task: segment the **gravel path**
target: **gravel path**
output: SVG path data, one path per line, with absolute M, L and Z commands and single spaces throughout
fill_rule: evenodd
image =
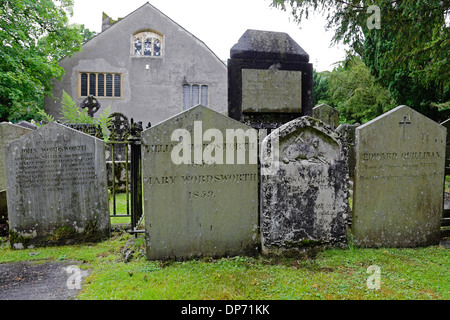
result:
M 24 262 L 0 264 L 0 300 L 66 300 L 75 299 L 81 288 L 82 280 L 90 272 L 79 269 L 76 265 L 80 263 L 60 262 L 55 262 Z

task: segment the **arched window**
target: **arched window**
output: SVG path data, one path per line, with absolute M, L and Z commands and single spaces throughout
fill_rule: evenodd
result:
M 145 31 L 137 33 L 133 37 L 133 56 L 161 57 L 163 53 L 162 47 L 163 41 L 163 36 L 157 33 L 150 31 Z

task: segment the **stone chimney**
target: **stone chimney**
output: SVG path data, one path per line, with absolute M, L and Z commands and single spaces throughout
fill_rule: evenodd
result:
M 116 23 L 122 19 L 123 18 L 118 18 L 118 20 L 114 20 L 110 17 L 104 12 L 103 11 L 102 18 L 102 32 L 106 30 Z

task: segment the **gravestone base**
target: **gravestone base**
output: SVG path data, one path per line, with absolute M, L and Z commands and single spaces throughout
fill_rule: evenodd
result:
M 348 243 L 347 245 L 346 239 L 338 242 L 332 243 L 326 243 L 319 241 L 309 240 L 305 239 L 296 243 L 292 243 L 291 246 L 284 244 L 284 246 L 269 246 L 266 244 L 262 250 L 261 253 L 266 256 L 270 256 L 292 258 L 304 257 L 307 258 L 313 258 L 319 253 L 325 250 L 332 249 L 343 249 L 348 248 Z
M 40 247 L 71 245 L 85 243 L 94 243 L 108 240 L 110 236 L 109 230 L 99 230 L 96 226 L 96 222 L 89 222 L 86 230 L 81 231 L 69 226 L 59 226 L 40 231 L 39 233 L 33 230 L 33 233 L 28 234 L 23 232 L 16 232 L 12 230 L 9 231 L 9 237 L 11 249 L 24 249 Z

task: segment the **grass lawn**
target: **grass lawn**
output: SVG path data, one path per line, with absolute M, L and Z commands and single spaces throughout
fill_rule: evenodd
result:
M 91 275 L 84 280 L 83 289 L 76 299 L 83 300 L 258 300 L 441 300 L 450 300 L 450 251 L 440 246 L 410 249 L 358 249 L 349 241 L 348 248 L 319 251 L 314 257 L 281 258 L 260 256 L 252 257 L 241 256 L 221 259 L 205 259 L 180 262 L 155 262 L 147 261 L 145 255 L 145 240 L 141 235 L 137 239 L 124 232 L 114 232 L 110 240 L 101 243 L 91 244 L 21 250 L 11 250 L 7 238 L 0 238 L 0 263 L 24 261 L 33 261 L 40 263 L 47 261 L 80 261 L 82 268 L 91 269 Z M 380 286 L 378 290 L 368 288 L 367 281 L 374 273 L 368 273 L 368 268 L 373 265 L 380 267 Z M 136 251 L 132 260 L 126 264 L 123 258 L 122 251 L 128 241 L 133 239 L 132 248 Z M 126 198 L 123 193 L 117 199 L 117 214 L 126 214 Z M 111 218 L 112 224 L 130 223 L 130 218 Z
M 126 243 L 133 237 L 125 233 L 113 233 L 111 239 L 102 243 L 46 248 L 39 248 L 23 250 L 11 250 L 7 238 L 1 238 L 0 247 L 0 263 L 23 261 L 34 261 L 38 263 L 55 260 L 68 261 L 82 261 L 82 268 L 92 270 L 91 275 L 85 279 L 82 291 L 78 296 L 78 300 L 107 300 L 111 299 L 132 300 L 314 300 L 336 300 L 340 299 L 357 300 L 405 300 L 414 299 L 448 300 L 450 296 L 450 257 L 449 250 L 439 246 L 411 249 L 360 249 L 350 245 L 345 249 L 323 250 L 314 257 L 280 258 L 259 256 L 253 257 L 233 257 L 214 260 L 209 258 L 182 262 L 152 262 L 146 260 L 144 237 L 135 239 L 133 246 L 136 251 L 134 257 L 129 263 L 125 263 L 122 256 L 122 250 Z M 380 269 L 380 290 L 368 289 L 367 281 L 371 275 L 367 271 L 368 267 L 376 264 Z

